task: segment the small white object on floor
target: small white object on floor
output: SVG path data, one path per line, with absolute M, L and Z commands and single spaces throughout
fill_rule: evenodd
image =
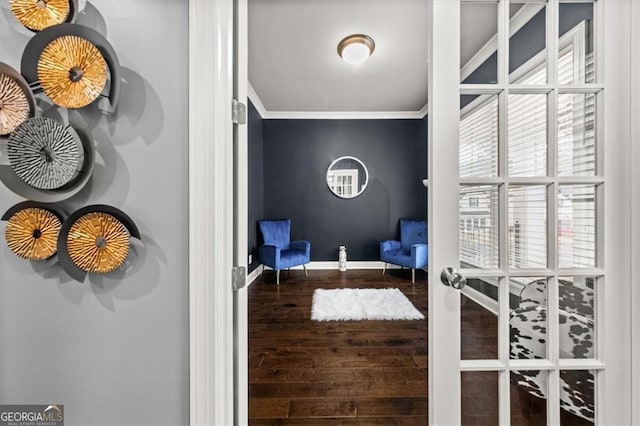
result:
M 311 314 L 311 319 L 317 321 L 346 321 L 369 320 L 424 320 L 424 315 L 418 311 L 407 297 L 398 288 L 389 288 L 387 289 L 315 289 L 313 296 Z

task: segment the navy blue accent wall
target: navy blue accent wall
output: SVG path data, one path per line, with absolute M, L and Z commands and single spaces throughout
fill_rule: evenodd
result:
M 249 102 L 248 121 L 248 187 L 248 246 L 253 259 L 248 271 L 252 271 L 259 265 L 257 252 L 258 238 L 257 221 L 263 218 L 264 214 L 263 153 L 263 120 L 251 102 Z
M 379 260 L 379 241 L 398 238 L 400 218 L 426 218 L 426 192 L 421 182 L 426 176 L 426 120 L 263 120 L 264 219 L 290 218 L 292 222 L 292 240 L 305 239 L 311 241 L 311 257 L 313 261 L 337 261 L 339 244 L 346 245 L 349 260 Z M 353 199 L 340 199 L 331 192 L 326 183 L 326 170 L 334 159 L 346 155 L 357 157 L 367 166 L 369 174 L 369 183 L 363 194 Z M 250 224 L 251 230 L 256 224 Z

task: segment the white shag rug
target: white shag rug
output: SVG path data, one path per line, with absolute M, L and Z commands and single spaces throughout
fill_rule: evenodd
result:
M 311 319 L 317 321 L 344 321 L 367 320 L 421 320 L 425 317 L 418 311 L 407 297 L 397 288 L 382 289 L 316 289 L 313 295 L 311 315 Z

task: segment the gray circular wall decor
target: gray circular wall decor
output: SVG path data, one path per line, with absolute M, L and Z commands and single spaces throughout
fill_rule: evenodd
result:
M 60 188 L 73 180 L 79 172 L 82 155 L 82 146 L 77 136 L 70 132 L 69 128 L 51 118 L 37 117 L 28 120 L 23 123 L 10 135 L 7 149 L 10 164 L 17 176 L 27 183 L 35 188 L 49 190 Z

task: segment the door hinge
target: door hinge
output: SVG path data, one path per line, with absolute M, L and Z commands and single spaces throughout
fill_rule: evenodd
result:
M 232 291 L 236 291 L 244 287 L 246 282 L 246 268 L 242 266 L 232 267 Z
M 232 120 L 234 124 L 242 125 L 246 123 L 247 115 L 246 109 L 246 105 L 240 102 L 233 98 L 232 103 Z

